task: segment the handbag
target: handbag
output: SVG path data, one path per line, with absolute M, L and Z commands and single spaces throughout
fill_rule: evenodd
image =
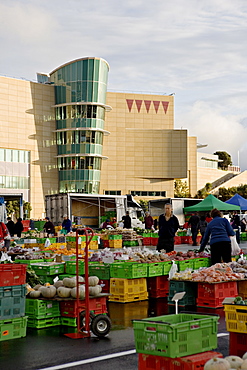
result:
M 241 251 L 236 239 L 236 235 L 232 236 L 230 236 L 231 244 L 231 254 L 232 256 L 237 255 L 241 252 L 239 251 Z

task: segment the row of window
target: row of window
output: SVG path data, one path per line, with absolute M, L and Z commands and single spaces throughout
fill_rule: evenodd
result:
M 0 188 L 19 189 L 29 189 L 29 178 L 25 177 L 11 176 L 5 176 L 1 175 L 0 178 Z
M 99 182 L 97 181 L 69 181 L 71 182 L 65 181 L 60 181 L 60 189 L 59 189 L 61 193 L 72 192 L 81 193 L 94 194 L 98 194 L 99 192 Z
M 88 119 L 95 118 L 105 120 L 105 108 L 95 105 L 68 105 L 70 106 L 66 106 L 56 107 L 55 114 L 56 112 L 56 120 L 70 119 L 83 118 L 90 118 Z
M 104 191 L 104 194 L 107 195 L 121 195 L 121 190 L 111 190 L 107 191 Z
M 0 148 L 0 161 L 8 162 L 25 163 L 30 163 L 30 153 L 31 152 L 22 150 L 6 149 Z
M 60 171 L 63 170 L 77 169 L 82 170 L 88 169 L 97 170 L 101 170 L 101 168 L 102 158 L 94 157 L 87 157 L 79 156 L 77 157 L 62 157 L 58 158 L 58 168 Z
M 130 194 L 134 196 L 159 196 L 166 197 L 166 191 L 131 191 Z
M 64 120 L 60 120 L 56 121 L 56 126 L 57 130 L 62 129 L 77 128 L 81 129 L 90 128 L 95 128 L 104 129 L 104 122 L 103 120 L 95 119 L 89 119 L 84 118 L 84 119 Z
M 103 143 L 103 133 L 98 131 L 94 131 L 88 130 L 87 131 L 83 130 L 77 130 L 75 131 L 67 131 L 57 132 L 57 144 L 59 145 L 76 144 L 87 143 L 94 144 L 98 144 L 102 145 Z

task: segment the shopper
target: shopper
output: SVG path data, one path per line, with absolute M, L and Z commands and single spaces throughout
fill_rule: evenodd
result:
M 212 218 L 209 211 L 206 216 L 206 220 L 208 224 L 210 221 L 212 221 Z
M 199 222 L 200 220 L 197 214 L 197 212 L 193 213 L 188 222 L 188 227 L 192 228 L 191 229 L 192 236 L 192 240 L 193 246 L 197 246 L 197 237 L 199 226 Z
M 232 227 L 236 232 L 236 238 L 238 245 L 240 242 L 240 218 L 238 214 L 237 215 L 237 211 L 233 211 L 233 214 L 231 219 L 231 223 Z
M 22 222 L 22 218 L 18 218 L 16 224 L 15 222 L 14 234 L 18 235 L 16 236 L 20 238 L 21 236 L 21 234 L 24 229 Z
M 154 221 L 152 217 L 148 211 L 146 212 L 145 213 L 144 221 L 145 225 L 145 229 L 149 230 L 154 229 Z
M 11 218 L 12 217 L 8 217 L 7 220 L 8 221 L 6 225 L 7 228 L 9 232 L 11 237 L 13 237 L 14 236 L 15 224 Z
M 55 234 L 55 229 L 54 224 L 50 221 L 49 217 L 47 217 L 45 218 L 46 222 L 44 225 L 44 230 L 47 234 L 47 237 L 49 237 L 49 235 L 52 236 Z
M 201 240 L 203 239 L 208 223 L 207 222 L 205 216 L 201 216 L 200 218 L 198 227 L 202 237 Z
M 64 219 L 62 223 L 62 228 L 67 232 L 65 233 L 69 233 L 71 230 L 72 225 L 71 221 L 66 214 L 65 216 L 64 214 Z
M 129 229 L 131 228 L 131 219 L 129 215 L 129 213 L 130 212 L 126 211 L 126 215 L 122 217 L 122 218 L 124 225 L 123 227 Z
M 162 249 L 166 250 L 167 253 L 174 250 L 174 238 L 177 231 L 179 227 L 179 223 L 178 219 L 172 212 L 172 205 L 168 203 L 169 204 L 165 204 L 164 209 L 164 214 L 159 215 L 158 227 L 159 225 L 159 233 L 158 231 L 159 236 L 157 248 L 158 252 Z
M 211 261 L 212 265 L 217 263 L 226 262 L 226 263 L 231 262 L 231 242 L 229 236 L 234 236 L 235 232 L 227 219 L 223 218 L 221 213 L 218 209 L 214 209 L 211 211 L 212 221 L 208 225 L 202 241 L 200 248 L 200 252 L 203 251 L 210 237 Z

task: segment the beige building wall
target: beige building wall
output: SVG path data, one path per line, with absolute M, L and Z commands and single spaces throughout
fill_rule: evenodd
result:
M 54 103 L 54 87 L 22 80 L 0 77 L 0 148 L 26 150 L 30 151 L 30 199 L 23 199 L 30 202 L 33 209 L 31 213 L 31 218 L 41 218 L 45 211 L 44 204 L 44 195 L 58 192 L 58 174 L 56 166 L 56 149 L 54 132 L 55 128 L 54 113 L 52 106 Z
M 207 183 L 211 183 L 219 179 L 224 177 L 229 174 L 233 174 L 233 171 L 225 171 L 223 170 L 206 168 L 202 167 L 198 167 L 197 172 L 197 186 L 198 190 L 203 188 L 206 184 Z M 225 187 L 225 183 L 221 185 L 221 186 Z M 237 177 L 240 176 L 239 174 Z
M 103 154 L 109 159 L 102 161 L 101 182 L 100 194 L 107 190 L 120 191 L 125 195 L 133 191 L 166 191 L 166 196 L 173 197 L 174 193 L 174 178 L 183 177 L 187 176 L 187 130 L 173 130 L 174 124 L 174 100 L 173 96 L 164 96 L 135 94 L 113 93 L 107 93 L 107 104 L 111 106 L 113 110 L 106 114 L 105 130 L 110 131 L 110 135 L 104 137 Z
M 190 193 L 190 194 L 193 198 L 197 192 L 197 142 L 197 138 L 195 137 L 188 137 L 188 155 L 187 153 L 188 159 L 188 164 L 187 179 L 187 183 Z
M 230 188 L 232 187 L 236 187 L 242 185 L 246 185 L 247 183 L 247 171 L 243 171 L 243 172 L 235 176 L 218 187 L 214 188 L 212 192 L 213 194 L 217 194 L 218 191 L 220 187 Z M 221 171 L 224 172 L 230 172 L 228 171 Z M 232 173 L 231 171 L 230 173 Z

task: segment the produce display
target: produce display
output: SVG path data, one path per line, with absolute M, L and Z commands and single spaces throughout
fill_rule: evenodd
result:
M 238 273 L 233 272 L 233 271 L 230 266 L 230 264 L 224 263 L 219 263 L 207 268 L 202 268 L 202 269 L 197 271 L 197 272 L 192 273 L 191 278 L 191 280 L 198 282 L 204 282 L 209 283 L 218 282 L 233 281 L 240 280 L 244 279 L 244 274 Z
M 238 296 L 234 299 L 233 303 L 237 305 L 247 305 L 247 300 L 244 299 L 240 296 Z
M 233 271 L 237 273 L 241 273 L 244 274 L 244 278 L 247 278 L 247 260 L 243 259 L 239 259 L 238 262 L 232 262 L 230 265 Z
M 241 370 L 246 370 L 247 368 L 247 353 L 245 353 L 243 357 L 235 356 L 234 355 L 228 356 L 224 358 L 213 358 L 207 361 L 204 366 L 204 370 L 234 370 L 232 369 Z

